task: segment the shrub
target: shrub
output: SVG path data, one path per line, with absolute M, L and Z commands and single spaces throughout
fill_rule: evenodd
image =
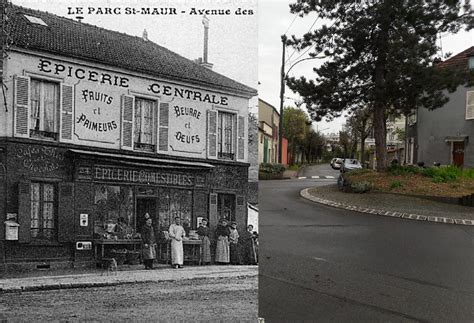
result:
M 416 174 L 420 173 L 421 168 L 414 166 L 407 166 L 391 165 L 388 169 L 389 173 L 392 175 L 401 175 L 412 174 Z
M 472 169 L 465 169 L 463 172 L 462 176 L 465 178 L 474 179 L 474 168 L 470 168 Z
M 297 171 L 300 167 L 300 165 L 295 164 L 290 166 L 289 165 L 288 169 L 293 171 Z
M 259 167 L 259 171 L 264 173 L 275 174 L 280 174 L 284 172 L 285 168 L 282 164 L 277 164 L 265 163 L 261 163 Z
M 393 189 L 402 187 L 402 183 L 399 181 L 392 181 L 390 185 L 390 189 Z
M 364 193 L 370 191 L 371 187 L 371 184 L 368 182 L 365 181 L 361 182 L 351 183 L 351 191 L 355 193 Z
M 455 166 L 448 166 L 446 167 L 442 167 L 438 168 L 438 167 L 427 168 L 422 171 L 423 175 L 433 178 L 433 182 L 437 183 L 441 183 L 452 182 L 458 180 L 462 175 L 463 177 L 463 170 Z

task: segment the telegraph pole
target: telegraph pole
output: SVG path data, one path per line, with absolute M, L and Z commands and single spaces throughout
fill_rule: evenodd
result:
M 284 103 L 285 81 L 285 52 L 286 42 L 287 38 L 285 34 L 281 36 L 282 42 L 282 57 L 281 74 L 281 78 L 280 101 L 280 108 L 279 131 L 279 136 L 278 157 L 278 161 L 281 165 L 282 161 L 282 150 L 283 128 L 283 107 Z

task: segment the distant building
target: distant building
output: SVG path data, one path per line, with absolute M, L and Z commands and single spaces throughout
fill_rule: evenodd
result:
M 280 115 L 274 107 L 268 103 L 259 98 L 258 102 L 259 114 L 259 163 L 278 163 L 279 150 L 279 129 Z

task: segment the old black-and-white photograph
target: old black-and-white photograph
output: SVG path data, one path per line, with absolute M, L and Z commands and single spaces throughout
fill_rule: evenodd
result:
M 1 0 L 2 92 L 0 99 L 0 217 L 3 226 L 0 232 L 0 305 L 0 319 L 9 321 L 257 321 L 258 230 L 257 91 L 257 1 L 102 1 L 80 0 L 67 1 Z

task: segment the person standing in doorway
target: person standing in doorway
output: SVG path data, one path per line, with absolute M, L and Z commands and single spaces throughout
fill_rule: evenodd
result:
M 237 230 L 237 224 L 236 222 L 232 222 L 230 226 L 229 240 L 230 248 L 230 263 L 234 265 L 237 265 L 241 263 L 239 246 L 238 244 L 239 238 L 239 234 Z
M 170 225 L 169 232 L 169 236 L 171 240 L 171 251 L 172 265 L 175 269 L 182 268 L 184 260 L 183 243 L 183 239 L 186 235 L 183 226 L 181 226 L 181 221 L 180 217 L 175 217 L 174 223 Z
M 226 264 L 230 263 L 229 248 L 229 236 L 230 232 L 227 223 L 227 219 L 221 219 L 216 229 L 217 244 L 216 245 L 216 252 L 215 263 Z
M 154 230 L 152 226 L 152 220 L 149 216 L 146 217 L 146 221 L 142 231 L 143 250 L 142 251 L 144 264 L 146 269 L 153 269 L 153 262 L 156 257 L 156 242 Z
M 197 230 L 197 234 L 198 234 L 202 242 L 201 256 L 201 260 L 203 264 L 209 264 L 211 261 L 210 245 L 209 234 L 209 229 L 207 226 L 207 219 L 202 219 L 201 223 Z

